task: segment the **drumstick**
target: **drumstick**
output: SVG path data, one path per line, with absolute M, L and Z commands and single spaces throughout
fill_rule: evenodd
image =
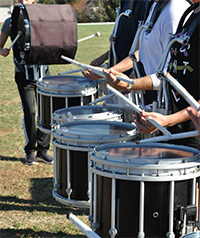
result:
M 84 69 L 76 69 L 78 70 L 74 70 L 63 72 L 57 74 L 59 75 L 70 74 L 79 72 L 83 70 Z
M 177 91 L 189 104 L 190 105 L 197 111 L 199 110 L 200 106 L 200 105 L 188 92 L 180 83 L 169 74 L 165 75 L 166 79 Z
M 198 136 L 200 135 L 199 131 L 195 130 L 195 131 L 186 132 L 173 134 L 169 135 L 158 136 L 150 138 L 144 139 L 139 141 L 138 143 L 155 142 L 160 142 L 172 140 L 181 139 L 192 137 Z
M 8 48 L 10 50 L 16 42 L 18 39 L 23 33 L 22 31 L 18 31 L 18 34 L 15 38 L 12 43 Z
M 92 38 L 96 36 L 99 37 L 100 36 L 100 32 L 96 32 L 96 33 L 87 37 L 81 39 L 77 41 L 78 43 L 86 40 Z
M 141 108 L 132 102 L 127 99 L 129 98 L 127 98 L 121 93 L 120 92 L 109 85 L 107 87 L 118 97 L 125 101 L 133 110 L 139 114 L 141 114 L 142 110 Z M 158 123 L 150 117 L 147 117 L 147 120 L 161 131 L 163 134 L 168 135 L 170 136 L 171 134 L 168 130 L 163 127 Z
M 91 69 L 89 70 L 91 70 L 96 74 L 102 77 L 106 77 L 105 76 L 103 72 L 103 69 L 95 67 L 90 65 L 79 63 L 79 62 L 67 57 L 62 55 L 61 58 L 71 63 L 83 68 L 85 70 Z M 132 84 L 133 84 L 135 83 L 131 80 L 118 76 L 116 76 L 116 78 L 125 82 Z
M 109 94 L 105 96 L 97 99 L 89 103 L 88 105 L 91 105 L 96 104 L 100 102 L 105 101 L 105 100 L 110 98 L 114 96 L 114 94 Z

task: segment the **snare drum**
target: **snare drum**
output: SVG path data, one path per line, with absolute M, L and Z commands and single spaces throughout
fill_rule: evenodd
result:
M 54 186 L 53 195 L 56 200 L 65 205 L 70 205 L 78 207 L 84 207 L 88 208 L 90 205 L 89 201 L 90 197 L 90 176 L 88 167 L 89 154 L 95 146 L 106 143 L 119 142 L 133 141 L 136 135 L 136 129 L 134 125 L 123 122 L 103 121 L 79 121 L 77 122 L 69 122 L 61 125 L 59 129 L 53 130 L 54 165 Z
M 101 237 L 151 237 L 155 238 L 166 237 L 179 237 L 192 227 L 194 231 L 196 214 L 195 211 L 196 198 L 195 193 L 197 182 L 197 177 L 200 177 L 199 164 L 200 166 L 199 151 L 190 147 L 170 145 L 161 143 L 149 143 L 138 144 L 127 142 L 102 145 L 95 147 L 91 153 L 91 161 L 90 166 L 92 186 L 90 219 L 92 223 L 92 227 Z M 189 211 L 189 216 L 185 213 Z
M 90 121 L 97 120 L 118 121 L 123 121 L 123 118 L 124 110 L 115 107 L 107 106 L 95 105 L 93 106 L 79 106 L 67 108 L 63 108 L 55 111 L 52 116 L 53 124 L 53 128 L 57 128 L 60 124 L 72 121 L 85 121 L 92 120 Z
M 91 102 L 96 98 L 96 94 L 97 90 L 95 81 L 87 79 L 81 76 L 48 76 L 50 77 L 45 77 L 40 81 L 37 82 L 37 93 L 38 115 L 38 126 L 43 132 L 47 133 L 51 133 L 52 121 L 52 114 L 57 110 L 63 108 L 69 107 L 86 105 Z

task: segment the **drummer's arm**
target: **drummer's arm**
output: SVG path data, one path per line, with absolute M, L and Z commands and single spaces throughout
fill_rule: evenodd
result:
M 189 107 L 188 109 L 187 107 L 187 111 L 193 122 L 197 130 L 200 132 L 200 106 L 198 112 L 194 111 L 193 108 Z M 199 103 L 200 105 L 200 101 L 199 99 Z
M 192 111 L 192 112 L 196 117 L 197 115 L 197 114 L 196 110 L 192 107 L 188 107 L 188 108 L 182 110 L 178 112 L 167 116 L 167 120 L 168 122 L 166 126 L 170 127 L 175 125 L 179 123 L 187 121 L 191 119 L 188 113 L 188 110 Z
M 153 90 L 153 83 L 151 77 L 152 76 L 145 76 L 140 78 L 134 79 L 133 80 L 134 84 L 129 85 L 129 83 L 121 80 L 118 80 L 116 76 L 119 76 L 124 78 L 128 78 L 127 76 L 122 73 L 119 72 L 114 70 L 112 67 L 110 70 L 108 70 L 104 71 L 106 79 L 107 79 L 108 84 L 109 84 L 113 87 L 118 90 Z
M 8 37 L 5 33 L 1 32 L 0 39 L 0 55 L 4 56 L 5 57 L 9 55 L 10 50 L 6 48 L 4 48 L 4 46 L 8 38 Z
M 153 112 L 148 112 L 142 111 L 140 121 L 136 121 L 136 118 L 134 118 L 134 120 L 139 130 L 139 133 L 144 133 L 148 134 L 152 133 L 158 129 L 150 123 L 147 118 L 149 117 L 151 118 L 162 126 L 165 127 L 171 127 L 179 123 L 187 121 L 191 119 L 188 113 L 188 110 L 191 110 L 196 117 L 197 113 L 195 109 L 191 107 L 189 107 L 187 108 L 182 110 L 176 113 L 168 115 L 163 115 L 159 113 Z
M 120 72 L 124 72 L 132 68 L 133 66 L 132 59 L 128 56 L 125 58 L 117 64 L 112 67 L 112 69 L 114 69 L 116 71 Z
M 133 68 L 133 61 L 131 57 L 129 56 L 128 56 L 125 58 L 117 64 L 112 67 L 112 69 L 114 69 L 116 71 L 120 72 L 124 72 Z M 135 56 L 137 62 L 138 60 L 139 62 L 139 50 L 136 50 L 133 55 Z

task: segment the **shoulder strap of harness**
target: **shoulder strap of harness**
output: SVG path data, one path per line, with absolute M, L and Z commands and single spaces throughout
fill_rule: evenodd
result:
M 182 30 L 184 28 L 183 24 L 184 24 L 185 19 L 188 15 L 190 13 L 200 6 L 200 2 L 196 2 L 198 3 L 193 4 L 184 12 L 183 16 L 182 16 L 177 29 L 176 34 L 179 34 Z M 200 22 L 199 23 L 200 16 L 200 12 L 199 12 L 197 13 L 196 13 L 194 18 L 193 19 L 193 20 L 190 25 L 190 26 L 187 31 L 187 34 L 190 38 L 196 28 Z
M 149 28 L 148 32 L 150 32 L 152 30 L 153 26 L 157 20 L 160 14 L 164 8 L 170 0 L 159 0 L 156 5 L 154 9 L 150 20 L 148 24 L 149 24 Z
M 122 9 L 125 1 L 124 0 L 120 0 L 119 8 L 120 7 Z
M 150 9 L 154 2 L 154 0 L 147 0 L 145 10 L 146 8 L 144 16 L 144 22 L 145 22 L 149 14 Z
M 129 0 L 129 8 L 127 9 L 132 10 L 133 10 L 135 2 L 139 0 Z M 122 9 L 124 5 L 127 0 L 121 0 L 120 3 L 120 8 Z
M 132 10 L 133 10 L 135 3 L 135 1 L 138 1 L 136 0 L 129 0 L 129 9 Z
M 130 18 L 132 16 L 133 10 L 135 3 L 135 1 L 138 1 L 136 0 L 129 0 L 129 7 L 125 10 L 130 12 L 128 14 L 127 16 Z M 124 5 L 127 0 L 121 0 L 120 3 L 120 12 L 121 14 Z

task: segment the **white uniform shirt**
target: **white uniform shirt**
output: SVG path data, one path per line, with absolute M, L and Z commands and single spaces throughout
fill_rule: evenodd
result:
M 163 10 L 160 14 L 152 29 L 151 33 L 146 34 L 145 29 L 142 30 L 139 41 L 139 59 L 143 64 L 146 74 L 146 75 L 150 75 L 153 82 L 154 89 L 158 91 L 160 84 L 160 80 L 157 78 L 155 73 L 157 69 L 160 62 L 162 56 L 167 47 L 169 41 L 170 33 L 175 33 L 179 22 L 181 17 L 185 11 L 190 5 L 186 0 L 170 0 Z M 156 2 L 154 2 L 151 8 L 150 13 L 146 21 L 149 22 L 155 6 L 156 6 Z M 166 71 L 168 60 L 165 69 Z M 168 59 L 169 60 L 170 56 L 169 55 Z

